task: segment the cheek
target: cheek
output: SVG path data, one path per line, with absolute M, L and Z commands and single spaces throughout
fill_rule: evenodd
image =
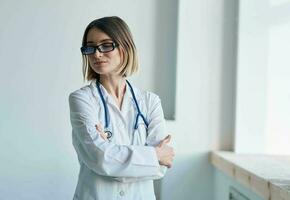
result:
M 119 66 L 121 62 L 122 58 L 121 60 L 121 56 L 119 52 L 117 51 L 115 51 L 107 55 L 107 57 L 110 63 L 115 66 Z
M 122 61 L 121 57 L 119 56 L 116 61 L 118 65 L 121 65 Z

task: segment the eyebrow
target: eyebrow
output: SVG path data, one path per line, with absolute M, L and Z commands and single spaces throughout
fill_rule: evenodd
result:
M 100 44 L 104 42 L 108 42 L 108 41 L 112 42 L 112 39 L 103 39 L 103 40 L 96 42 L 92 41 L 88 41 L 86 42 L 87 44 L 90 43 L 90 44 L 93 43 Z

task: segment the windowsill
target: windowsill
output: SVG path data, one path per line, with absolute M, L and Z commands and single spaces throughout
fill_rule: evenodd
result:
M 214 166 L 233 178 L 237 181 L 250 189 L 267 200 L 269 199 L 274 200 L 290 200 L 290 156 L 281 156 L 246 154 L 237 154 L 233 152 L 216 151 L 211 153 L 211 162 Z

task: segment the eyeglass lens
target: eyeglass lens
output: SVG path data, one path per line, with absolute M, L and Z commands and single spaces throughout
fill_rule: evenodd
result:
M 114 43 L 104 43 L 102 44 L 101 44 L 97 46 L 87 46 L 81 47 L 81 52 L 85 55 L 94 54 L 96 51 L 97 50 L 102 53 L 106 53 L 114 50 L 117 45 Z

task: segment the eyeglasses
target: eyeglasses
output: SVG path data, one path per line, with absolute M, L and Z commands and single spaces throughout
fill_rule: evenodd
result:
M 81 47 L 81 51 L 83 55 L 90 55 L 95 53 L 96 51 L 97 50 L 102 53 L 107 53 L 114 50 L 115 48 L 119 46 L 118 44 L 114 42 L 109 42 L 111 43 L 103 43 L 99 45 L 95 46 L 85 46 Z

